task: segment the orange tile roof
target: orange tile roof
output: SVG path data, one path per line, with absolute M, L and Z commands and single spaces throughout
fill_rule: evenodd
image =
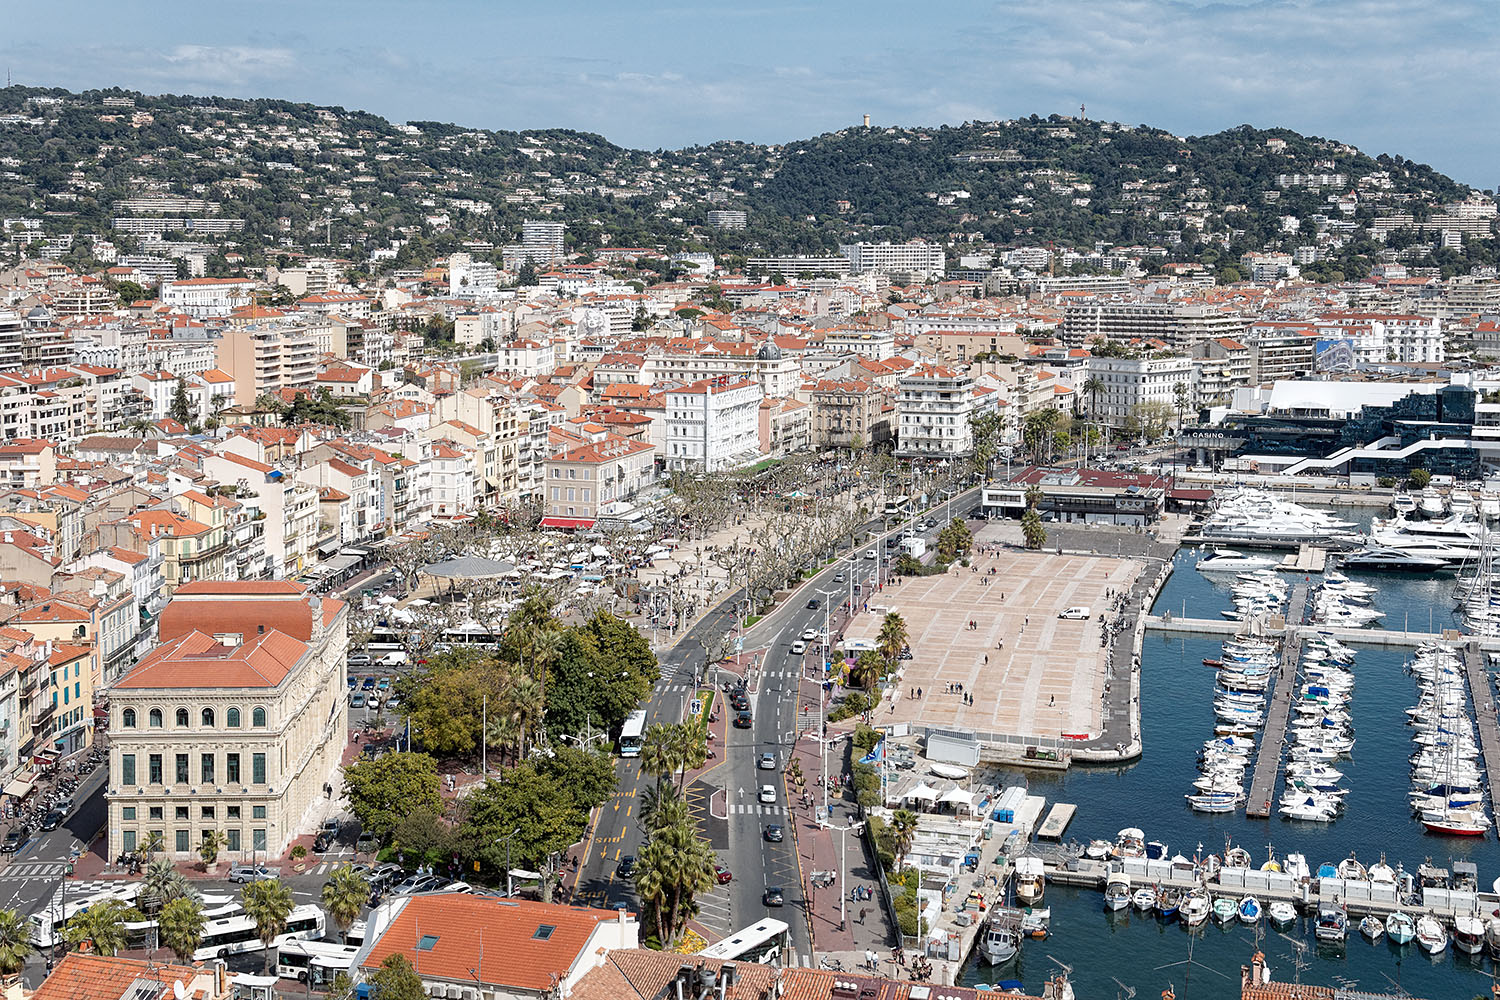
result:
M 126 995 L 138 1000 L 171 1000 L 174 996 L 174 982 L 189 984 L 204 976 L 205 969 L 70 951 L 32 995 L 33 1000 L 118 1000 Z M 204 996 L 202 988 L 185 993 L 187 997 Z M 150 984 L 149 992 L 132 992 L 136 988 Z
M 270 628 L 263 634 L 241 632 L 242 641 L 235 645 L 223 645 L 213 635 L 195 631 L 159 645 L 115 685 L 119 689 L 197 688 L 264 688 L 277 686 L 308 651 L 308 644 Z

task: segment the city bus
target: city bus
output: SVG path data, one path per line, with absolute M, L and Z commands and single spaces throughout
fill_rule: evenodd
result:
M 885 505 L 884 512 L 884 517 L 892 517 L 910 514 L 912 501 L 910 497 L 904 495 L 890 498 Z
M 264 945 L 258 936 L 255 922 L 243 913 L 205 923 L 199 947 L 193 954 L 194 961 L 205 961 L 237 953 L 263 950 Z M 305 904 L 294 907 L 287 920 L 284 932 L 273 939 L 270 946 L 277 947 L 293 939 L 316 940 L 322 938 L 325 930 L 325 916 L 318 907 Z
M 277 947 L 276 970 L 279 978 L 292 979 L 308 984 L 314 989 L 329 986 L 339 972 L 350 973 L 359 947 L 330 942 L 290 939 Z
M 640 755 L 647 718 L 645 710 L 639 709 L 630 713 L 623 725 L 619 741 L 619 753 L 621 757 L 635 757 Z
M 63 899 L 64 890 L 60 890 L 49 903 L 28 917 L 29 930 L 28 935 L 31 942 L 37 948 L 51 948 L 63 941 L 66 926 L 74 917 L 96 905 L 116 900 L 127 906 L 135 906 L 139 891 L 139 883 L 126 883 L 102 892 L 78 895 Z
M 763 964 L 779 965 L 790 950 L 789 927 L 787 923 L 773 918 L 766 918 L 701 950 L 697 955 L 722 961 L 742 961 Z

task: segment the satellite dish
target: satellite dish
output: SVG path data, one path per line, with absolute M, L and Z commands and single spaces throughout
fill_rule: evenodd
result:
M 186 990 L 183 983 L 180 979 L 173 982 L 173 993 L 176 1000 L 183 1000 L 186 996 Z

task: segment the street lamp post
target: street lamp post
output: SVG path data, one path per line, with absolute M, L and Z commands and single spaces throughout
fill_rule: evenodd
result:
M 840 867 L 839 880 L 840 902 L 840 930 L 845 929 L 847 914 L 846 906 L 850 890 L 847 883 L 847 833 L 852 832 L 862 832 L 864 824 L 859 822 L 840 827 L 830 823 L 825 819 L 820 824 L 827 829 L 840 832 Z
M 513 837 L 519 834 L 520 830 L 517 828 L 508 835 L 496 839 L 494 843 L 499 843 L 503 840 L 506 845 L 506 878 L 507 898 L 513 898 L 513 880 L 511 872 L 511 844 Z

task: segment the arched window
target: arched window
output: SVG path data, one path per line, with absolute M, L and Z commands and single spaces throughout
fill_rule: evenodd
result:
M 240 710 L 235 707 L 230 707 L 226 713 L 226 725 L 230 728 L 239 728 L 241 724 L 240 717 Z
M 266 724 L 266 713 L 264 708 L 258 707 L 253 709 L 252 718 L 252 727 L 264 727 Z
M 185 727 L 189 725 L 189 714 L 187 708 L 178 708 L 175 713 L 176 723 L 177 727 Z
M 213 708 L 202 708 L 201 717 L 203 727 L 213 728 L 215 724 L 215 714 Z
M 135 728 L 137 724 L 137 716 L 136 711 L 132 708 L 125 708 L 122 713 L 122 726 L 125 728 Z
M 161 728 L 163 725 L 163 712 L 158 708 L 153 708 L 149 714 L 149 726 L 153 728 Z

